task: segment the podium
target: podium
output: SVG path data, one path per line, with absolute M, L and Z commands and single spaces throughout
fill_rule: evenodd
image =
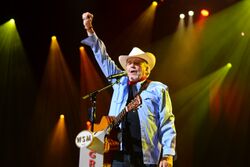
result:
M 105 146 L 105 131 L 100 131 L 92 133 L 92 132 L 85 130 L 81 132 L 80 132 L 76 138 L 76 145 L 81 148 L 80 149 L 79 162 L 79 167 L 110 167 L 111 165 L 107 163 L 104 162 Z
M 119 150 L 119 142 L 112 139 L 115 135 L 112 133 L 107 136 L 107 131 L 109 126 L 114 119 L 114 117 L 107 116 L 103 116 L 99 124 L 95 124 L 94 127 L 94 132 L 88 131 L 90 130 L 84 130 L 79 133 L 78 134 L 75 139 L 75 144 L 80 148 L 79 163 L 79 167 L 111 167 L 111 159 L 113 152 L 111 151 L 115 150 Z M 115 133 L 117 132 L 113 131 L 111 131 Z

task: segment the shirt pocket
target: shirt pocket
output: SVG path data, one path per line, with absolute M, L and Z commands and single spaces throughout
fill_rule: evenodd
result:
M 141 94 L 142 102 L 142 106 L 143 106 L 145 113 L 146 111 L 145 115 L 147 115 L 150 119 L 152 116 L 154 120 L 156 116 L 158 111 L 158 105 L 159 105 L 157 101 L 156 100 L 156 96 L 153 94 L 149 92 L 142 92 Z
M 125 96 L 124 92 L 124 88 L 119 86 L 117 87 L 113 88 L 118 90 L 114 90 L 112 98 L 113 98 L 113 102 L 116 103 L 120 104 L 121 103 L 122 103 L 125 97 L 123 96 Z

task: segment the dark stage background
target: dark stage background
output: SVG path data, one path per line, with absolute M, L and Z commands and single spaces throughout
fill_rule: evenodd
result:
M 173 112 L 176 116 L 177 140 L 177 151 L 178 157 L 174 164 L 175 167 L 203 167 L 207 166 L 230 167 L 244 167 L 250 165 L 249 124 L 249 66 L 250 45 L 248 41 L 249 37 L 249 12 L 241 12 L 250 4 L 238 5 L 245 1 L 229 0 L 166 0 L 161 2 L 157 8 L 150 29 L 146 31 L 148 24 L 142 25 L 137 20 L 150 5 L 152 1 L 148 0 L 65 0 L 43 0 L 33 1 L 29 0 L 19 1 L 9 0 L 1 3 L 0 12 L 0 22 L 1 26 L 10 19 L 14 18 L 23 48 L 20 52 L 5 51 L 6 45 L 13 46 L 17 43 L 8 43 L 2 30 L 0 36 L 0 124 L 1 156 L 0 167 L 19 167 L 24 166 L 45 167 L 78 167 L 79 151 L 74 142 L 76 136 L 85 126 L 88 116 L 89 100 L 82 100 L 81 97 L 90 92 L 103 87 L 108 84 L 92 57 L 92 52 L 86 46 L 87 59 L 81 63 L 79 49 L 81 40 L 86 37 L 81 18 L 82 13 L 88 11 L 94 14 L 94 28 L 100 38 L 104 41 L 113 60 L 118 63 L 118 56 L 122 54 L 128 54 L 134 45 L 156 54 L 157 64 L 149 79 L 160 81 L 168 85 L 173 105 Z M 191 8 L 195 13 L 193 20 L 194 31 L 178 38 L 177 30 L 179 22 L 179 13 L 186 13 L 185 21 L 188 21 L 187 12 Z M 103 115 L 107 115 L 112 90 L 107 90 L 97 95 L 97 124 Z M 63 59 L 57 59 L 60 67 L 52 63 L 49 57 L 52 35 L 56 35 Z M 211 12 L 205 25 L 200 28 L 199 12 L 202 8 L 206 8 Z M 57 132 L 58 120 L 61 113 L 65 115 L 64 132 Z M 232 68 L 225 73 L 222 69 L 228 62 L 232 63 Z M 243 45 L 240 36 L 241 31 L 245 33 Z M 217 87 L 208 87 L 213 81 Z M 242 17 L 236 14 L 242 13 Z M 187 22 L 184 26 L 188 26 Z

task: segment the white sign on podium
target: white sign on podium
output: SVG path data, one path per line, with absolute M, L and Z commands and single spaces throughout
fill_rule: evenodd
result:
M 83 131 L 81 131 L 77 136 L 75 140 L 76 145 L 80 148 L 79 167 L 104 167 L 104 145 L 105 131 L 100 131 L 92 133 L 92 132 L 85 130 Z

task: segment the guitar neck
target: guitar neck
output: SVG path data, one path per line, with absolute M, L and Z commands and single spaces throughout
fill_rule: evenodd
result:
M 138 94 L 122 111 L 118 114 L 118 116 L 113 119 L 112 123 L 108 126 L 106 131 L 107 133 L 107 134 L 111 131 L 113 127 L 118 125 L 122 120 L 126 113 L 132 110 L 137 108 L 141 103 L 141 98 Z
M 106 134 L 109 134 L 110 132 L 113 128 L 114 127 L 118 125 L 122 120 L 126 113 L 126 108 L 124 108 L 118 115 L 118 116 L 114 118 L 111 124 L 110 123 L 106 129 Z
M 125 107 L 118 115 L 119 116 L 115 117 L 115 119 L 113 121 L 113 126 L 115 126 L 119 124 L 122 120 L 127 112 Z

